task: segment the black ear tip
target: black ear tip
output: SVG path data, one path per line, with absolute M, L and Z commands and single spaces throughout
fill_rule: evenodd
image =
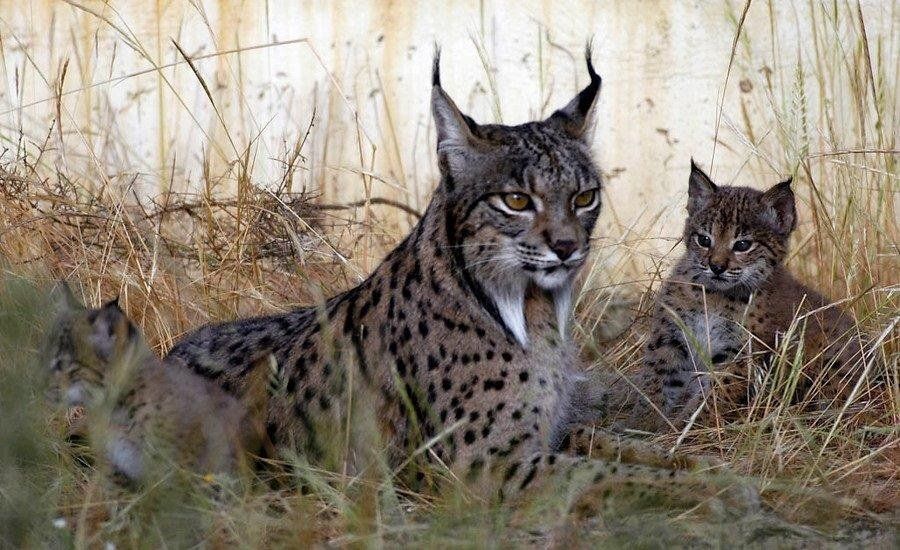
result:
M 112 309 L 122 311 L 119 302 L 119 296 L 117 296 L 102 305 L 102 309 Z
M 587 41 L 585 49 L 585 55 L 588 72 L 592 83 L 596 82 L 598 83 L 602 80 L 600 76 L 595 69 L 592 61 L 593 41 L 593 37 Z
M 773 185 L 770 189 L 771 194 L 776 195 L 789 194 L 793 195 L 793 189 L 791 188 L 793 177 L 791 176 L 785 180 Z
M 434 45 L 434 52 L 432 72 L 432 87 L 441 87 L 440 70 L 440 58 L 441 52 L 440 47 L 436 42 Z
M 692 185 L 696 182 L 713 191 L 717 190 L 718 186 L 714 183 L 708 174 L 696 163 L 692 156 L 691 161 L 691 172 L 689 180 Z

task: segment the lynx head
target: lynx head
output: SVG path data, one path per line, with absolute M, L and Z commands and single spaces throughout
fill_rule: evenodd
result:
M 437 149 L 442 179 L 439 193 L 443 194 L 447 218 L 446 225 L 452 252 L 466 276 L 492 300 L 505 325 L 522 345 L 527 344 L 521 304 L 529 284 L 554 294 L 560 330 L 564 330 L 569 311 L 573 278 L 587 258 L 591 233 L 599 213 L 601 180 L 591 158 L 590 139 L 593 113 L 601 82 L 591 62 L 590 46 L 586 53 L 590 83 L 566 105 L 545 119 L 514 126 L 479 124 L 460 111 L 441 86 L 437 55 L 433 75 L 432 107 L 437 133 Z
M 68 285 L 61 281 L 51 293 L 56 307 L 56 318 L 49 333 L 46 352 L 52 381 L 51 392 L 67 406 L 86 405 L 104 389 L 107 375 L 111 367 L 125 358 L 140 342 L 139 333 L 120 308 L 117 299 L 108 302 L 98 309 L 87 309 L 72 293 Z
M 786 254 L 790 235 L 796 224 L 795 202 L 790 179 L 780 183 L 763 192 L 745 187 L 718 186 L 692 161 L 689 189 L 688 212 L 684 234 L 692 280 L 714 291 L 742 290 L 746 292 L 755 290 L 768 279 L 774 268 L 782 262 Z

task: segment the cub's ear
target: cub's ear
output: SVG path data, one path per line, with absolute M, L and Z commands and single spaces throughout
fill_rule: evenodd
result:
M 72 311 L 80 311 L 84 309 L 84 305 L 80 301 L 74 294 L 67 282 L 63 279 L 59 279 L 54 285 L 50 292 L 50 297 L 53 309 L 57 314 Z
M 791 233 L 795 227 L 797 217 L 794 193 L 791 188 L 792 178 L 788 178 L 767 190 L 762 196 L 761 200 L 762 206 L 761 218 L 779 234 L 785 236 Z
M 715 194 L 718 190 L 718 188 L 704 171 L 691 158 L 691 171 L 689 181 L 688 197 L 689 197 L 687 208 L 689 214 L 693 214 L 702 209 Z
M 137 336 L 137 332 L 125 313 L 121 308 L 117 297 L 103 304 L 99 309 L 92 311 L 88 318 L 91 328 L 89 336 L 90 343 L 99 357 L 106 361 L 111 360 L 116 354 L 121 349 Z
M 452 170 L 461 169 L 465 166 L 467 160 L 484 148 L 486 144 L 478 135 L 478 125 L 473 119 L 462 113 L 455 103 L 443 89 L 441 85 L 440 72 L 440 49 L 435 47 L 432 76 L 432 94 L 431 105 L 437 133 L 437 152 L 442 170 L 448 167 Z
M 596 71 L 592 63 L 592 45 L 589 41 L 586 46 L 585 53 L 587 68 L 590 78 L 590 83 L 565 106 L 552 114 L 545 122 L 561 127 L 570 137 L 590 142 L 595 107 L 601 86 L 602 79 Z

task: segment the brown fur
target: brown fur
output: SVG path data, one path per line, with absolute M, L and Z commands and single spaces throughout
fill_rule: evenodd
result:
M 114 471 L 132 482 L 143 482 L 164 472 L 172 463 L 201 474 L 235 474 L 244 461 L 246 453 L 255 451 L 259 444 L 259 428 L 239 403 L 214 384 L 185 369 L 165 367 L 146 346 L 137 330 L 114 300 L 97 309 L 86 309 L 72 295 L 65 285 L 53 291 L 59 299 L 58 316 L 48 340 L 52 390 L 68 406 L 80 406 L 86 409 L 84 423 L 92 443 L 98 446 Z
M 847 395 L 861 372 L 862 348 L 851 317 L 818 293 L 797 281 L 783 265 L 791 233 L 797 221 L 790 181 L 780 183 L 764 193 L 744 187 L 718 187 L 693 164 L 689 194 L 688 215 L 683 236 L 687 250 L 661 288 L 645 350 L 645 378 L 651 398 L 671 421 L 692 413 L 704 395 L 708 394 L 717 378 L 723 391 L 717 396 L 737 407 L 753 392 L 754 368 L 767 361 L 790 330 L 802 344 L 805 367 L 795 395 L 800 400 L 815 386 L 818 394 L 832 400 Z M 749 242 L 749 250 L 738 251 Z
M 481 479 L 480 472 L 499 472 L 505 494 L 526 488 L 546 471 L 577 468 L 596 476 L 662 485 L 677 474 L 644 466 L 628 466 L 558 454 L 572 426 L 588 418 L 576 348 L 567 331 L 575 276 L 585 261 L 600 205 L 600 177 L 592 162 L 586 136 L 600 80 L 587 58 L 592 83 L 565 107 L 546 120 L 517 126 L 479 125 L 460 111 L 441 87 L 436 59 L 432 101 L 442 179 L 421 221 L 362 284 L 329 300 L 320 307 L 208 326 L 186 336 L 170 353 L 166 360 L 182 363 L 240 396 L 245 393 L 247 373 L 261 356 L 271 354 L 278 364 L 275 388 L 268 402 L 269 433 L 277 444 L 300 450 L 309 459 L 330 468 L 328 449 L 356 427 L 359 416 L 377 424 L 392 467 L 403 462 L 423 441 L 438 438 L 431 451 L 463 479 Z

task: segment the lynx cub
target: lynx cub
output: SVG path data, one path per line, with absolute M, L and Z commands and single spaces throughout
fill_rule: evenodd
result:
M 693 412 L 699 396 L 711 388 L 710 366 L 718 368 L 725 364 L 724 388 L 727 399 L 739 399 L 751 388 L 736 381 L 749 379 L 747 369 L 753 362 L 741 360 L 750 350 L 773 351 L 796 318 L 800 319 L 793 330 L 802 335 L 803 357 L 813 368 L 806 369 L 798 385 L 798 396 L 816 385 L 819 394 L 833 399 L 854 386 L 862 354 L 860 341 L 853 333 L 852 318 L 821 295 L 798 282 L 782 264 L 787 253 L 789 237 L 796 224 L 795 199 L 788 179 L 763 192 L 744 187 L 718 186 L 692 162 L 684 241 L 687 250 L 661 288 L 645 353 L 646 374 L 655 381 L 656 400 L 668 418 L 675 419 L 683 407 L 685 413 Z
M 52 381 L 51 389 L 66 406 L 83 406 L 92 443 L 100 446 L 113 470 L 133 482 L 142 482 L 170 459 L 199 473 L 234 473 L 243 460 L 245 452 L 256 450 L 257 433 L 242 405 L 214 384 L 184 369 L 165 367 L 146 345 L 137 330 L 114 300 L 97 309 L 86 309 L 73 295 L 66 284 L 62 283 L 54 291 L 58 313 L 47 343 Z

